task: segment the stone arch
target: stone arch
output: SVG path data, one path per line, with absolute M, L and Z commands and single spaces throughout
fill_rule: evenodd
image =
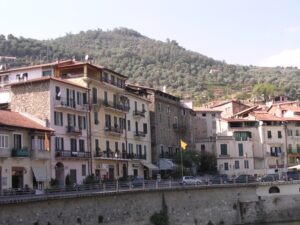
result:
M 273 186 L 269 188 L 269 193 L 272 194 L 276 193 L 280 193 L 280 190 L 277 186 Z

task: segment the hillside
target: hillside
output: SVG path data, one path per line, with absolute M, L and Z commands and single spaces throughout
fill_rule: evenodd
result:
M 251 91 L 254 84 L 267 82 L 274 84 L 278 93 L 286 94 L 295 99 L 300 92 L 300 71 L 296 68 L 263 68 L 252 66 L 231 65 L 221 61 L 218 61 L 198 53 L 186 50 L 173 40 L 166 40 L 166 42 L 158 41 L 145 37 L 136 31 L 124 28 L 120 28 L 112 31 L 92 30 L 75 34 L 67 34 L 63 37 L 51 40 L 38 40 L 19 37 L 0 35 L 0 55 L 13 56 L 17 57 L 16 61 L 10 62 L 11 66 L 16 66 L 33 64 L 44 62 L 54 61 L 58 59 L 69 59 L 74 57 L 78 60 L 83 60 L 86 53 L 93 58 L 93 63 L 106 66 L 129 77 L 130 82 L 157 88 L 161 88 L 165 85 L 170 93 L 186 98 L 192 99 L 199 103 L 216 98 L 225 98 L 229 96 L 234 95 L 240 98 L 246 98 Z

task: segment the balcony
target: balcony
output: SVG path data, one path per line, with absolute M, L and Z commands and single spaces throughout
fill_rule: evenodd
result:
M 69 150 L 56 150 L 55 153 L 55 157 L 58 158 L 65 158 L 82 159 L 86 159 L 90 158 L 91 155 L 90 152 L 73 151 Z
M 114 127 L 110 126 L 105 126 L 104 130 L 105 132 L 106 133 L 113 136 L 121 136 L 123 133 L 123 129 L 121 129 L 117 126 Z
M 125 113 L 123 112 L 128 112 L 130 108 L 129 107 L 119 103 L 111 102 L 104 100 L 103 103 L 103 105 L 106 109 L 111 110 L 115 112 L 120 112 Z
M 129 159 L 146 159 L 146 155 L 144 154 L 138 154 L 130 153 L 126 153 L 126 158 Z
M 67 126 L 66 127 L 66 133 L 70 135 L 80 135 L 82 134 L 82 130 L 80 128 L 73 126 L 69 125 Z
M 9 158 L 11 155 L 12 154 L 10 149 L 1 149 L 0 152 L 0 158 Z
M 62 97 L 59 99 L 54 98 L 54 104 L 55 108 L 60 109 L 66 109 L 74 111 L 85 112 L 86 112 L 90 109 L 89 108 L 87 104 L 78 105 L 75 100 L 71 99 L 63 98 Z
M 20 149 L 12 149 L 11 154 L 12 157 L 29 157 L 30 155 L 28 149 L 25 147 L 24 147 Z
M 101 81 L 117 87 L 120 88 L 124 89 L 125 87 L 125 82 L 118 82 L 117 80 L 113 79 L 111 79 L 103 77 L 101 80 Z
M 288 149 L 288 155 L 300 155 L 300 149 Z
M 186 126 L 180 125 L 178 123 L 174 123 L 173 122 L 172 127 L 174 130 L 174 131 L 183 133 L 184 132 L 186 131 Z
M 101 101 L 102 103 L 101 99 L 93 99 L 92 97 L 91 108 L 95 110 L 99 110 L 99 109 L 101 105 Z
M 146 135 L 144 132 L 140 131 L 135 131 L 134 136 L 138 138 L 145 137 Z
M 134 110 L 133 112 L 133 116 L 137 118 L 144 118 L 145 116 L 145 112 L 147 111 L 143 110 L 141 111 L 137 110 Z
M 221 154 L 217 157 L 220 158 L 230 158 L 230 155 L 228 154 L 224 155 L 226 154 Z
M 42 150 L 32 150 L 31 153 L 31 157 L 32 159 L 41 160 L 50 160 L 51 154 L 50 156 L 50 151 Z

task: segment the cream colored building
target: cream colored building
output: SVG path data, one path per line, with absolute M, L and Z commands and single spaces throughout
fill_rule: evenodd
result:
M 51 177 L 58 180 L 60 185 L 76 183 L 80 185 L 90 172 L 91 154 L 88 145 L 88 110 L 87 99 L 88 89 L 71 82 L 48 76 L 25 81 L 22 81 L 11 84 L 11 108 L 13 111 L 26 113 L 44 121 L 46 126 L 55 130 L 55 136 L 51 136 L 51 140 L 50 144 L 53 150 L 51 152 Z M 28 74 L 31 73 L 29 69 Z
M 109 69 L 93 65 L 89 63 L 75 63 L 72 65 L 58 66 L 56 76 L 75 82 L 86 87 L 90 90 L 89 98 L 90 110 L 90 117 L 91 141 L 90 145 L 92 154 L 92 171 L 98 178 L 105 179 L 118 179 L 122 177 L 132 176 L 151 177 L 152 171 L 156 169 L 151 163 L 150 132 L 150 119 L 148 107 L 149 102 L 146 98 L 146 94 L 140 91 L 129 88 L 126 89 L 125 82 L 127 77 Z
M 27 191 L 28 189 L 42 189 L 47 187 L 51 178 L 50 165 L 51 158 L 50 153 L 51 149 L 49 145 L 47 144 L 50 136 L 53 132 L 53 130 L 45 127 L 35 121 L 34 121 L 19 113 L 8 111 L 0 110 L 0 192 L 4 194 L 10 190 Z

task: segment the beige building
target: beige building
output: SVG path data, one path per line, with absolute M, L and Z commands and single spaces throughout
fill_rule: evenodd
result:
M 222 111 L 221 116 L 223 118 L 229 118 L 236 114 L 237 113 L 247 109 L 250 108 L 250 107 L 237 100 L 228 100 L 230 101 L 225 101 L 214 105 L 209 108 Z
M 125 83 L 127 77 L 109 69 L 93 65 L 89 63 L 75 63 L 72 65 L 58 66 L 56 76 L 72 81 L 84 86 L 90 90 L 89 98 L 90 110 L 90 131 L 91 141 L 90 146 L 92 154 L 92 171 L 98 178 L 105 179 L 118 179 L 122 177 L 132 176 L 151 177 L 152 171 L 157 168 L 151 162 L 150 133 L 150 120 L 148 107 L 149 102 L 146 98 L 147 94 L 145 91 L 126 88 Z
M 51 158 L 50 153 L 52 150 L 48 143 L 49 137 L 53 134 L 53 130 L 41 125 L 37 122 L 30 119 L 20 113 L 2 110 L 0 110 L 0 192 L 4 193 L 13 189 L 18 190 L 38 189 L 42 189 L 48 186 L 51 176 L 50 166 Z
M 200 152 L 204 151 L 216 154 L 216 139 L 217 129 L 216 125 L 220 118 L 221 112 L 220 110 L 205 108 L 196 107 L 192 109 L 195 111 L 195 116 L 193 120 L 193 124 L 192 126 L 194 130 L 194 135 L 195 149 Z
M 71 82 L 48 76 L 25 81 L 22 81 L 11 84 L 11 108 L 13 111 L 26 113 L 45 122 L 46 126 L 55 130 L 55 136 L 51 136 L 51 140 L 50 144 L 53 150 L 51 152 L 51 177 L 57 179 L 60 185 L 77 183 L 81 184 L 85 178 L 90 173 L 89 169 L 91 161 L 91 154 L 88 147 L 88 126 L 87 122 L 89 117 L 88 110 L 87 99 L 88 89 L 77 85 Z

